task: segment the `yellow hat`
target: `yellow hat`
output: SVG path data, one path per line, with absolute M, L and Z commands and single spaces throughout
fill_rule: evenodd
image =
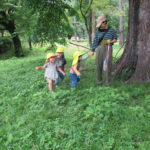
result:
M 75 51 L 77 52 L 74 52 L 73 56 L 73 60 L 72 65 L 74 65 L 78 64 L 79 56 L 82 56 L 84 54 L 80 51 Z
M 57 48 L 56 52 L 59 53 L 63 53 L 64 51 L 64 49 L 62 48 Z
M 53 57 L 54 58 L 57 56 L 53 53 L 48 53 L 46 57 L 48 59 Z

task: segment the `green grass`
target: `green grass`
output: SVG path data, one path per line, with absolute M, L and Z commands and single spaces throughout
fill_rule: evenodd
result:
M 63 83 L 61 83 L 60 87 L 56 89 L 54 93 L 49 93 L 47 87 L 46 83 L 43 77 L 44 70 L 35 70 L 35 66 L 43 65 L 46 53 L 41 48 L 37 48 L 27 57 L 18 59 L 14 57 L 10 59 L 0 61 L 0 150 L 148 150 L 150 146 L 150 139 L 149 135 L 150 125 L 149 115 L 150 89 L 150 84 L 126 84 L 120 81 L 115 81 L 111 87 L 106 87 L 104 86 L 100 88 L 96 87 L 95 80 L 95 63 L 94 58 L 90 59 L 85 62 L 86 70 L 83 71 L 81 81 L 78 85 L 78 89 L 74 91 L 70 90 L 69 69 L 71 62 L 71 57 L 72 51 L 74 51 L 76 47 L 67 47 L 68 73 Z

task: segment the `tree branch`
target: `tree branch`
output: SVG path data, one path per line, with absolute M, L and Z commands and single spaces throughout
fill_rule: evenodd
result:
M 77 44 L 70 42 L 69 41 L 70 44 L 82 47 L 87 49 L 91 49 L 90 48 Z
M 91 0 L 89 6 L 85 12 L 85 16 L 86 15 L 91 7 L 91 6 L 93 2 L 93 0 Z

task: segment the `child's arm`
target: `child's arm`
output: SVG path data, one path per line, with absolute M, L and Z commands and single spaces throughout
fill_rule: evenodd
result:
M 73 68 L 75 72 L 78 76 L 81 76 L 81 74 L 77 69 L 77 65 L 74 65 Z
M 67 67 L 66 66 L 67 62 L 64 56 L 64 60 L 62 65 L 64 66 L 64 72 L 68 71 L 67 70 Z
M 91 56 L 88 55 L 86 56 L 82 56 L 81 60 L 83 61 L 89 58 Z
M 66 64 L 64 67 L 64 72 L 68 71 L 67 70 Z
M 42 66 L 37 67 L 34 69 L 38 70 L 45 69 L 47 67 L 47 63 L 46 63 Z
M 45 66 L 41 66 L 39 67 L 34 68 L 37 70 L 44 69 L 45 69 Z
M 66 73 L 59 67 L 57 67 L 57 70 L 64 75 L 66 75 Z

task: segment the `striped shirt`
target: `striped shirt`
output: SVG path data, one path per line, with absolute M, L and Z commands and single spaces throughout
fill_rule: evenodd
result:
M 92 46 L 92 50 L 90 50 L 94 52 L 95 50 L 99 45 L 102 40 L 112 40 L 116 39 L 117 41 L 117 36 L 116 32 L 113 28 L 109 27 L 108 29 L 98 29 L 96 32 L 93 42 Z

